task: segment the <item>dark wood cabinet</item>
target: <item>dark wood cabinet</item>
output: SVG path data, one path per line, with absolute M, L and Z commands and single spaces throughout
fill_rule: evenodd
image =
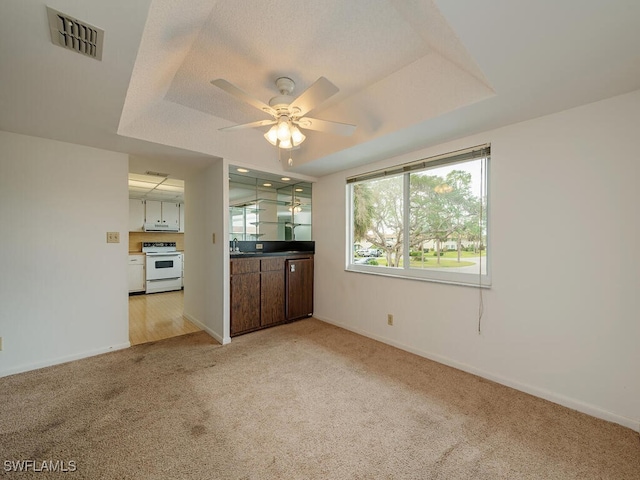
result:
M 284 270 L 285 260 L 284 256 L 261 259 L 261 287 L 260 291 L 261 309 L 261 326 L 269 326 L 285 321 L 285 275 Z
M 260 327 L 260 312 L 261 308 L 260 293 L 260 259 L 239 259 L 231 262 L 231 290 L 230 288 L 231 318 L 230 333 L 232 336 L 245 331 L 249 331 Z
M 230 332 L 232 336 L 283 323 L 287 321 L 308 316 L 313 312 L 313 256 L 300 257 L 270 256 L 271 257 L 231 258 Z M 290 262 L 293 262 L 295 272 L 290 272 Z
M 286 281 L 287 287 L 286 302 L 287 320 L 293 320 L 306 317 L 311 316 L 313 312 L 313 293 L 314 263 L 313 257 L 305 258 L 288 259 L 286 262 Z

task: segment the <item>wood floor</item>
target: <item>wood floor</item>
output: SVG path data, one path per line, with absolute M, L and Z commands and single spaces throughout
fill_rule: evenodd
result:
M 173 291 L 158 293 L 129 296 L 129 337 L 131 345 L 135 345 L 163 339 L 194 332 L 201 330 L 183 316 L 183 291 Z

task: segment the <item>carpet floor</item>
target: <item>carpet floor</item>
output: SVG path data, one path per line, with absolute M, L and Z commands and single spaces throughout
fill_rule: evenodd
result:
M 230 345 L 220 346 L 203 331 L 0 379 L 0 446 L 1 476 L 8 478 L 165 479 L 640 479 L 640 439 L 638 433 L 431 361 L 313 319 L 309 319 L 234 338 Z M 15 472 L 22 465 L 28 472 Z

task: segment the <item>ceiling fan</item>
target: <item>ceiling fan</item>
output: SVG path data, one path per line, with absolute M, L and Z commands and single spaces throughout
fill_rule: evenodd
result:
M 271 129 L 263 136 L 273 145 L 285 149 L 291 149 L 303 142 L 306 136 L 300 132 L 299 128 L 347 136 L 351 135 L 355 129 L 355 125 L 317 119 L 304 116 L 323 102 L 338 92 L 339 88 L 324 77 L 321 77 L 296 98 L 291 95 L 295 87 L 295 82 L 287 77 L 278 77 L 275 82 L 277 88 L 280 93 L 269 100 L 268 104 L 254 98 L 224 79 L 211 80 L 212 84 L 239 99 L 272 116 L 271 120 L 263 120 L 221 128 L 220 131 L 231 131 L 248 128 L 256 128 L 272 125 Z

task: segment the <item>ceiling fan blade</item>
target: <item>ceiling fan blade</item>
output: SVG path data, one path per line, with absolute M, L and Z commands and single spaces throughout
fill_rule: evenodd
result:
M 293 122 L 302 128 L 306 129 L 328 133 L 331 133 L 346 136 L 352 135 L 356 128 L 355 125 L 323 120 L 308 117 L 305 117 Z
M 336 86 L 324 77 L 321 77 L 295 99 L 289 106 L 290 111 L 299 110 L 296 116 L 300 116 L 304 115 L 335 94 L 339 91 L 338 87 Z
M 211 80 L 211 84 L 219 88 L 241 100 L 251 105 L 260 110 L 273 116 L 277 115 L 276 111 L 271 107 L 263 102 L 252 97 L 234 85 L 223 79 Z
M 253 122 L 249 123 L 243 124 L 220 128 L 219 131 L 232 131 L 250 128 L 253 128 L 265 126 L 272 125 L 276 124 L 276 120 L 262 120 Z

